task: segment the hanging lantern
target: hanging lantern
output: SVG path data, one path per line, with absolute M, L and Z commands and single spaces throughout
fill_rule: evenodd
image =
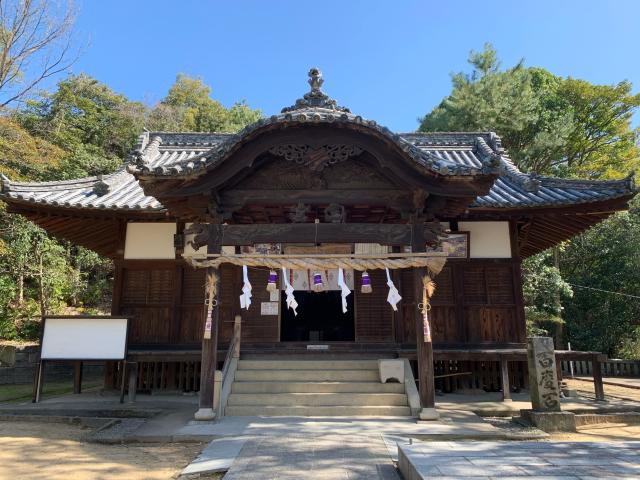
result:
M 272 270 L 269 273 L 268 281 L 267 283 L 266 290 L 270 292 L 273 292 L 277 290 L 277 284 L 276 286 L 277 279 L 277 275 L 276 271 Z
M 361 293 L 372 293 L 372 289 L 371 282 L 369 275 L 367 271 L 362 272 L 361 283 Z
M 320 292 L 324 290 L 324 287 L 322 278 L 322 274 L 319 272 L 315 272 L 313 276 L 313 283 L 312 290 L 316 292 Z

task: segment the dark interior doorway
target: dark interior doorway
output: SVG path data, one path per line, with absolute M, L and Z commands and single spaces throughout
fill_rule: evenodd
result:
M 355 337 L 354 318 L 353 293 L 347 297 L 348 310 L 346 314 L 342 313 L 341 295 L 339 291 L 313 292 L 307 292 L 295 291 L 295 298 L 299 305 L 297 309 L 299 315 L 295 316 L 292 310 L 286 308 L 285 293 L 281 292 L 282 307 L 281 312 L 281 341 L 323 342 L 330 341 L 354 341 Z

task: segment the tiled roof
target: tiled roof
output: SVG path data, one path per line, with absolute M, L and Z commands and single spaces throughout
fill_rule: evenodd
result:
M 176 177 L 197 175 L 203 173 L 209 168 L 221 162 L 239 147 L 246 138 L 265 128 L 277 125 L 284 127 L 308 123 L 329 125 L 336 124 L 346 124 L 358 127 L 396 144 L 412 160 L 421 167 L 441 175 L 455 175 L 459 176 L 498 173 L 499 156 L 487 143 L 498 139 L 494 134 L 427 134 L 421 136 L 414 134 L 396 134 L 372 121 L 348 113 L 316 108 L 294 112 L 289 112 L 261 119 L 236 134 L 181 134 L 162 132 L 144 134 L 127 170 L 138 177 Z M 423 144 L 417 145 L 415 140 L 422 140 Z M 451 153 L 446 152 L 450 147 L 454 147 Z M 189 151 L 182 150 L 186 146 L 190 147 Z
M 567 180 L 530 175 L 520 172 L 505 154 L 498 137 L 492 133 L 419 133 L 393 134 L 394 139 L 404 145 L 410 145 L 410 150 L 419 153 L 416 158 L 425 159 L 442 174 L 481 172 L 489 164 L 500 173 L 488 195 L 478 197 L 471 207 L 482 208 L 522 208 L 566 205 L 599 201 L 626 196 L 635 191 L 631 178 L 612 181 Z M 141 170 L 124 166 L 113 174 L 67 181 L 34 183 L 12 182 L 3 177 L 1 197 L 17 201 L 68 208 L 109 209 L 114 210 L 163 211 L 163 207 L 155 198 L 145 195 L 133 173 Z M 200 168 L 195 166 L 212 158 L 232 141 L 237 141 L 238 134 L 180 133 L 159 132 L 142 134 L 133 159 L 138 162 L 144 156 L 146 168 L 167 175 L 177 172 Z
M 74 180 L 35 183 L 13 182 L 3 176 L 2 181 L 2 191 L 0 198 L 40 205 L 47 205 L 64 208 L 105 209 L 116 210 L 163 211 L 163 206 L 153 197 L 145 195 L 137 180 L 123 166 L 115 173 L 98 177 L 90 177 Z

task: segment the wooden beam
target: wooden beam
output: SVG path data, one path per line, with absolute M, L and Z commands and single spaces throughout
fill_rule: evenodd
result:
M 294 205 L 300 202 L 307 204 L 327 204 L 336 203 L 344 205 L 376 205 L 391 206 L 397 208 L 405 208 L 411 205 L 411 193 L 407 190 L 395 189 L 363 190 L 355 189 L 289 190 L 231 190 L 221 193 L 221 205 L 225 208 L 236 208 L 251 204 L 274 205 Z
M 423 252 L 427 243 L 437 241 L 436 232 L 441 228 L 438 222 L 434 224 L 422 224 L 413 227 L 407 224 L 369 224 L 365 223 L 337 224 L 322 223 L 278 224 L 224 225 L 211 224 L 207 226 L 207 233 L 209 253 L 223 245 L 232 246 L 252 245 L 259 243 L 375 243 L 394 246 L 411 245 L 414 229 L 420 229 L 420 235 L 425 242 L 421 247 Z M 196 241 L 204 241 L 204 236 Z M 197 245 L 202 247 L 205 243 Z

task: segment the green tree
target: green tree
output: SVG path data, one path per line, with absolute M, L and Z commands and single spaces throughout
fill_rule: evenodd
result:
M 459 73 L 452 76 L 452 93 L 420 121 L 419 131 L 446 131 L 493 130 L 500 135 L 513 160 L 525 171 L 564 176 L 586 176 L 590 178 L 621 177 L 638 166 L 640 129 L 632 129 L 630 121 L 633 112 L 640 104 L 640 94 L 632 95 L 630 82 L 622 82 L 616 85 L 593 85 L 586 81 L 559 77 L 541 68 L 525 68 L 522 61 L 512 68 L 501 70 L 495 50 L 487 43 L 483 52 L 471 52 L 469 59 L 472 70 L 470 74 Z
M 561 82 L 557 90 L 556 96 L 563 100 L 571 110 L 574 121 L 563 150 L 563 155 L 569 175 L 594 178 L 603 177 L 617 177 L 624 176 L 630 171 L 638 168 L 640 153 L 639 146 L 640 129 L 631 129 L 632 114 L 640 104 L 640 94 L 632 94 L 632 84 L 626 80 L 615 85 L 594 85 L 579 79 L 567 78 Z
M 573 288 L 574 297 L 564 301 L 565 315 L 568 339 L 574 348 L 601 351 L 613 356 L 639 355 L 640 351 L 640 298 L 633 298 L 640 296 L 640 233 L 640 200 L 634 199 L 629 211 L 619 213 L 576 238 L 568 244 L 560 260 L 560 270 L 568 283 L 581 286 Z
M 4 214 L 0 216 L 0 229 L 3 241 L 0 251 L 0 264 L 4 270 L 0 287 L 4 288 L 0 308 L 0 331 L 5 337 L 16 338 L 36 338 L 38 333 L 38 318 L 43 315 L 51 314 L 64 304 L 72 286 L 70 282 L 73 276 L 62 245 L 48 236 L 46 232 L 22 217 Z
M 45 178 L 48 171 L 58 168 L 65 153 L 61 148 L 41 138 L 33 136 L 13 119 L 5 116 L 0 116 L 0 173 L 14 180 Z
M 554 335 L 559 329 L 559 325 L 564 324 L 562 300 L 573 297 L 573 291 L 571 287 L 564 279 L 559 269 L 555 266 L 552 258 L 554 253 L 550 250 L 523 260 L 523 275 L 526 280 L 523 284 L 523 293 L 528 335 Z
M 179 74 L 165 98 L 150 111 L 148 119 L 148 126 L 151 130 L 162 131 L 217 132 L 234 132 L 257 120 L 261 117 L 261 112 L 250 108 L 245 102 L 236 103 L 229 109 L 225 108 L 221 103 L 211 98 L 211 88 L 205 84 L 201 79 Z
M 135 143 L 138 134 L 142 131 L 145 119 L 145 107 L 142 103 L 131 102 L 91 77 L 82 74 L 77 76 L 72 76 L 60 82 L 56 91 L 52 94 L 44 94 L 41 98 L 28 102 L 26 108 L 16 113 L 16 117 L 20 124 L 36 138 L 44 139 L 64 150 L 67 154 L 62 157 L 61 164 L 50 172 L 50 176 L 66 179 L 111 172 L 118 167 Z

